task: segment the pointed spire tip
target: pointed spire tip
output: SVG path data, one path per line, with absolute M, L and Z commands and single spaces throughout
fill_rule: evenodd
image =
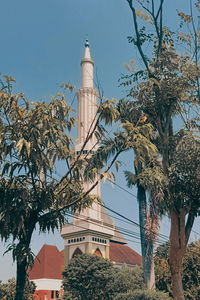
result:
M 87 38 L 85 41 L 85 47 L 89 47 L 90 46 L 89 41 Z

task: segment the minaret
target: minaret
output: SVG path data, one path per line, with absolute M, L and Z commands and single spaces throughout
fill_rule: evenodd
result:
M 91 207 L 85 209 L 75 216 L 72 223 L 64 225 L 60 234 L 64 238 L 65 248 L 64 252 L 65 256 L 65 267 L 74 255 L 84 253 L 101 255 L 105 258 L 109 258 L 109 252 L 110 240 L 123 244 L 126 243 L 121 235 L 117 233 L 115 226 L 112 220 L 98 202 L 94 201 Z M 82 80 L 81 88 L 77 91 L 78 103 L 78 135 L 77 144 L 75 148 L 76 153 L 79 154 L 86 155 L 89 151 L 93 151 L 97 150 L 97 142 L 94 133 L 91 138 L 83 148 L 84 143 L 89 133 L 93 131 L 96 117 L 98 93 L 93 85 L 93 78 L 94 62 L 91 57 L 89 43 L 86 39 L 83 59 L 81 60 Z M 91 193 L 100 197 L 100 182 L 93 190 Z M 91 183 L 84 183 L 84 188 L 86 192 L 91 187 Z
M 85 46 L 84 56 L 81 61 L 82 79 L 82 84 L 77 94 L 78 98 L 78 116 L 79 114 L 78 123 L 78 143 L 75 150 L 80 151 L 82 146 L 85 141 L 87 137 L 88 133 L 91 133 L 94 127 L 97 109 L 97 102 L 98 94 L 96 90 L 93 86 L 93 75 L 94 63 L 91 57 L 89 43 L 86 39 Z M 96 140 L 94 133 L 92 137 L 83 150 L 88 151 L 92 149 L 95 150 Z
M 93 86 L 94 63 L 91 57 L 89 41 L 87 39 L 85 43 L 84 56 L 81 61 L 82 81 L 81 88 L 77 91 L 78 103 L 78 137 L 77 144 L 75 148 L 76 153 L 79 154 L 81 150 L 84 155 L 90 151 L 94 152 L 97 148 L 97 141 L 94 133 L 90 139 L 84 147 L 83 146 L 89 134 L 91 134 L 94 130 L 95 123 L 97 110 L 97 104 L 98 94 L 97 90 Z M 91 208 L 88 208 L 82 211 L 81 214 L 83 216 L 89 217 L 95 220 L 101 221 L 101 206 L 96 202 L 94 202 Z M 100 198 L 100 183 L 93 189 L 92 194 L 96 195 Z M 87 182 L 88 183 L 84 183 L 84 190 L 87 191 L 91 186 L 91 184 Z M 73 221 L 76 223 L 76 220 Z

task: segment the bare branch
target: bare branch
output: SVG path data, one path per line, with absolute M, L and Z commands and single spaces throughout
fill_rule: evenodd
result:
M 151 0 L 152 10 L 152 11 L 153 16 L 155 11 L 154 4 L 154 0 Z
M 104 173 L 99 175 L 99 177 L 95 182 L 82 196 L 77 199 L 74 200 L 68 204 L 64 206 L 59 209 L 55 210 L 51 210 L 50 212 L 46 213 L 38 218 L 38 221 L 44 218 L 49 215 L 56 214 L 63 211 L 64 210 L 74 206 L 81 202 L 84 198 L 88 196 L 88 195 L 99 183 L 104 177 L 106 172 L 107 174 L 111 168 L 116 160 L 117 158 L 123 150 L 124 143 L 123 145 L 115 155 L 110 164 L 107 168 Z M 66 187 L 64 187 L 57 193 L 59 194 L 63 192 Z
M 163 6 L 164 0 L 160 0 L 160 6 L 159 6 L 155 19 L 156 17 L 156 21 L 158 19 L 159 15 L 161 12 Z
M 134 22 L 134 26 L 136 37 L 136 45 L 137 47 L 144 64 L 147 69 L 148 73 L 151 74 L 151 71 L 150 71 L 148 63 L 143 51 L 141 44 L 142 46 L 142 44 L 139 31 L 138 26 L 136 12 L 134 7 L 133 6 L 133 1 L 131 0 L 127 0 L 128 3 L 132 12 L 133 22 Z

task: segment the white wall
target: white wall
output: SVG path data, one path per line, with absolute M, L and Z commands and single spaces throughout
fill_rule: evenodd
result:
M 40 279 L 30 280 L 34 282 L 36 286 L 36 290 L 58 290 L 58 292 L 61 288 L 62 282 L 62 280 L 54 279 L 46 279 L 44 278 Z

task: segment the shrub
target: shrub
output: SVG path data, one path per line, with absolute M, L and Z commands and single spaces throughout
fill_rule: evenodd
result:
M 114 268 L 111 262 L 100 257 L 95 255 L 88 255 L 85 254 L 76 256 L 72 259 L 70 263 L 63 273 L 64 277 L 63 282 L 63 288 L 65 292 L 64 295 L 64 299 L 68 300 L 71 296 L 75 299 L 86 300 L 91 300 L 112 299 L 111 297 L 112 293 L 110 285 L 113 279 L 112 277 Z
M 136 266 L 133 268 L 128 267 L 125 265 L 123 265 L 122 268 L 114 270 L 113 280 L 110 284 L 110 289 L 113 290 L 113 294 L 121 293 L 125 293 L 131 290 L 131 291 L 137 289 L 144 289 L 144 283 L 143 272 L 142 267 L 138 266 Z
M 166 294 L 162 292 L 157 291 L 145 290 L 134 290 L 136 291 L 131 291 L 127 293 L 122 293 L 117 295 L 114 299 L 115 300 L 170 300 L 171 298 Z

